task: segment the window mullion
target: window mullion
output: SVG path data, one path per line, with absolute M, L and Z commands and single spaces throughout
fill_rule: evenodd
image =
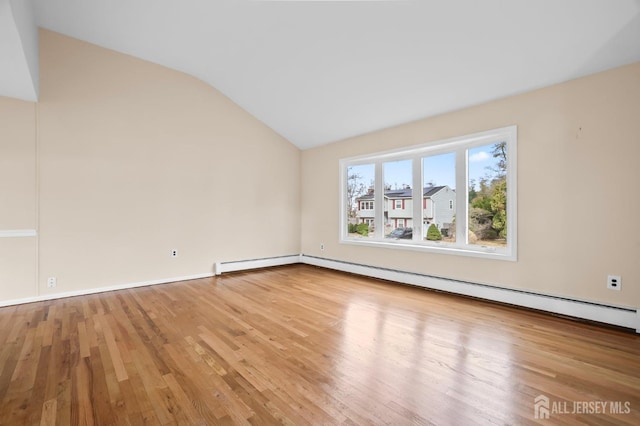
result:
M 413 180 L 412 185 L 412 198 L 413 210 L 412 214 L 413 220 L 413 241 L 422 241 L 422 236 L 424 235 L 423 226 L 422 213 L 423 183 L 421 159 L 419 156 L 413 157 L 412 172 L 412 176 Z
M 385 203 L 384 196 L 384 186 L 383 165 L 382 161 L 376 161 L 375 166 L 375 176 L 374 199 L 374 206 L 375 218 L 374 216 L 375 231 L 374 238 L 382 240 L 384 239 L 384 207 Z
M 468 181 L 467 152 L 466 148 L 456 149 L 456 235 L 456 243 L 462 245 L 466 245 L 468 236 Z

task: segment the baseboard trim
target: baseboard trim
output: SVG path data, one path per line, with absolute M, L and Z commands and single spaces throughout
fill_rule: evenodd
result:
M 380 279 L 494 301 L 607 324 L 633 329 L 640 335 L 640 309 L 636 308 L 610 305 L 558 296 L 451 279 L 337 260 L 302 254 L 223 262 L 215 263 L 215 272 L 168 278 L 67 292 L 43 295 L 33 297 L 0 301 L 0 307 L 51 300 L 154 285 L 212 277 L 223 273 L 240 271 L 301 263 Z
M 176 282 L 197 279 L 213 277 L 215 273 L 205 273 L 193 275 L 168 278 L 132 283 L 123 284 L 119 285 L 80 290 L 68 292 L 43 295 L 33 297 L 9 300 L 4 301 L 0 301 L 0 307 L 12 306 L 22 304 L 52 300 L 70 297 L 81 296 L 112 291 L 122 290 L 140 287 L 171 283 Z
M 219 275 L 223 273 L 241 271 L 269 267 L 287 265 L 301 263 L 300 254 L 290 255 L 253 259 L 241 260 L 237 261 L 219 262 L 215 263 L 215 274 Z
M 640 334 L 640 310 L 636 308 L 616 306 L 527 291 L 449 279 L 427 275 L 324 258 L 302 254 L 300 258 L 302 263 L 380 279 L 468 296 L 569 316 L 632 329 Z
M 222 273 L 285 265 L 300 263 L 300 255 L 295 255 L 279 256 L 267 258 L 243 260 L 237 261 L 215 263 L 215 272 L 168 278 L 104 287 L 93 288 L 61 293 L 48 294 L 31 297 L 0 301 L 0 307 L 3 307 L 70 297 L 81 296 L 111 291 L 115 291 L 147 286 L 197 279 L 213 277 Z

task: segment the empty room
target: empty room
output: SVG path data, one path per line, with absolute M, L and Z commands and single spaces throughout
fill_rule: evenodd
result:
M 640 196 L 640 0 L 509 0 L 305 1 L 0 0 L 0 425 L 171 425 L 266 424 L 319 425 L 640 424 Z

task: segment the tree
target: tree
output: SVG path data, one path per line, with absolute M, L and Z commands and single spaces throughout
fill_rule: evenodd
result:
M 347 203 L 348 201 L 347 211 L 348 217 L 352 219 L 356 217 L 357 204 L 356 199 L 361 196 L 366 192 L 366 188 L 364 183 L 362 180 L 362 176 L 358 173 L 351 173 L 350 174 L 348 170 L 347 183 Z
M 498 178 L 492 180 L 490 185 L 485 185 L 472 202 L 469 212 L 470 228 L 480 239 L 493 239 L 499 236 L 505 239 L 506 235 L 506 178 Z
M 507 219 L 506 208 L 506 196 L 507 150 L 506 141 L 493 144 L 491 154 L 497 161 L 494 166 L 486 168 L 487 172 L 479 181 L 479 190 L 475 186 L 475 181 L 470 181 L 469 198 L 471 208 L 469 212 L 470 229 L 481 239 L 493 239 L 499 236 L 506 239 L 506 223 Z
M 500 237 L 505 238 L 507 233 L 506 224 L 507 219 L 506 212 L 506 179 L 502 179 L 496 183 L 490 202 L 491 210 L 493 214 L 492 224 L 492 228 L 497 232 Z
M 475 179 L 471 179 L 469 183 L 469 197 L 468 199 L 469 203 L 472 203 L 474 199 L 478 196 L 478 192 L 476 191 L 475 186 L 476 186 Z
M 441 233 L 435 224 L 431 224 L 428 229 L 427 232 L 427 240 L 434 241 L 438 241 L 442 240 L 442 235 Z
M 480 209 L 488 211 L 491 211 L 490 202 L 490 197 L 486 196 L 479 195 L 471 202 L 471 207 Z
M 506 177 L 507 165 L 507 151 L 506 142 L 500 142 L 493 145 L 491 153 L 493 157 L 499 159 L 495 167 L 488 168 L 495 173 L 495 178 L 500 179 Z

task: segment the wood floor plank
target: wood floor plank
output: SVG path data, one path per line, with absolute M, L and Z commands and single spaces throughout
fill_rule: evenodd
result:
M 78 335 L 80 351 L 80 357 L 85 358 L 90 356 L 90 347 L 89 340 L 87 334 L 86 323 L 83 321 L 78 322 Z
M 115 339 L 113 331 L 105 315 L 99 317 L 99 320 L 101 329 L 108 349 L 114 369 L 118 381 L 123 381 L 128 379 L 127 372 L 117 343 Z
M 56 415 L 56 424 L 63 425 L 67 425 L 78 424 L 78 422 L 72 423 L 71 419 L 72 405 L 72 394 L 71 377 L 59 383 L 57 392 Z
M 82 425 L 94 425 L 97 418 L 97 412 L 94 412 L 94 404 L 92 392 L 92 371 L 90 366 L 83 361 L 78 364 L 74 369 L 72 373 L 72 387 L 71 396 L 72 394 L 71 413 L 72 423 Z M 88 361 L 86 357 L 82 359 Z
M 57 399 L 52 399 L 45 402 L 42 407 L 42 411 L 40 421 L 40 426 L 55 426 L 56 413 L 57 409 Z
M 184 414 L 191 425 L 202 425 L 206 424 L 204 420 L 196 410 L 192 403 L 191 399 L 187 395 L 175 378 L 172 373 L 162 376 L 169 389 L 176 399 L 177 404 Z
M 534 416 L 534 399 L 541 394 L 549 398 L 552 424 L 640 424 L 640 337 L 634 333 L 497 304 L 301 265 L 226 274 L 218 277 L 0 308 L 0 424 L 80 425 L 277 424 L 293 425 L 428 424 L 480 425 L 485 424 L 545 424 Z M 596 412 L 572 412 L 593 402 L 608 403 L 608 410 Z
M 172 414 L 162 391 L 167 385 L 162 379 L 160 372 L 154 370 L 152 362 L 147 354 L 135 350 L 131 354 L 135 368 L 138 373 L 142 383 L 143 390 L 146 394 L 153 409 L 160 423 L 164 425 L 171 424 L 174 420 Z
M 192 354 L 190 350 L 192 348 L 188 344 L 182 345 L 180 341 L 175 344 L 168 344 L 164 346 L 167 353 L 173 360 L 176 364 L 181 366 L 179 370 L 175 370 L 173 374 L 176 376 L 184 390 L 188 395 L 198 413 L 206 422 L 206 424 L 215 424 L 219 418 L 223 417 L 226 413 L 224 407 L 217 398 L 211 398 L 211 396 L 216 390 L 210 378 L 213 374 L 217 376 L 226 374 L 226 372 L 219 374 L 217 370 L 213 370 L 209 368 L 209 364 L 205 362 L 196 353 Z
M 31 394 L 29 398 L 29 405 L 33 407 L 43 405 L 44 407 L 46 397 L 47 381 L 49 377 L 48 371 L 49 365 L 51 346 L 42 346 L 40 352 L 35 374 L 35 381 L 31 390 Z M 37 413 L 37 410 L 28 410 L 27 419 L 27 424 L 37 424 L 39 421 L 37 417 L 43 413 Z M 42 340 L 41 336 L 37 344 L 41 344 Z

